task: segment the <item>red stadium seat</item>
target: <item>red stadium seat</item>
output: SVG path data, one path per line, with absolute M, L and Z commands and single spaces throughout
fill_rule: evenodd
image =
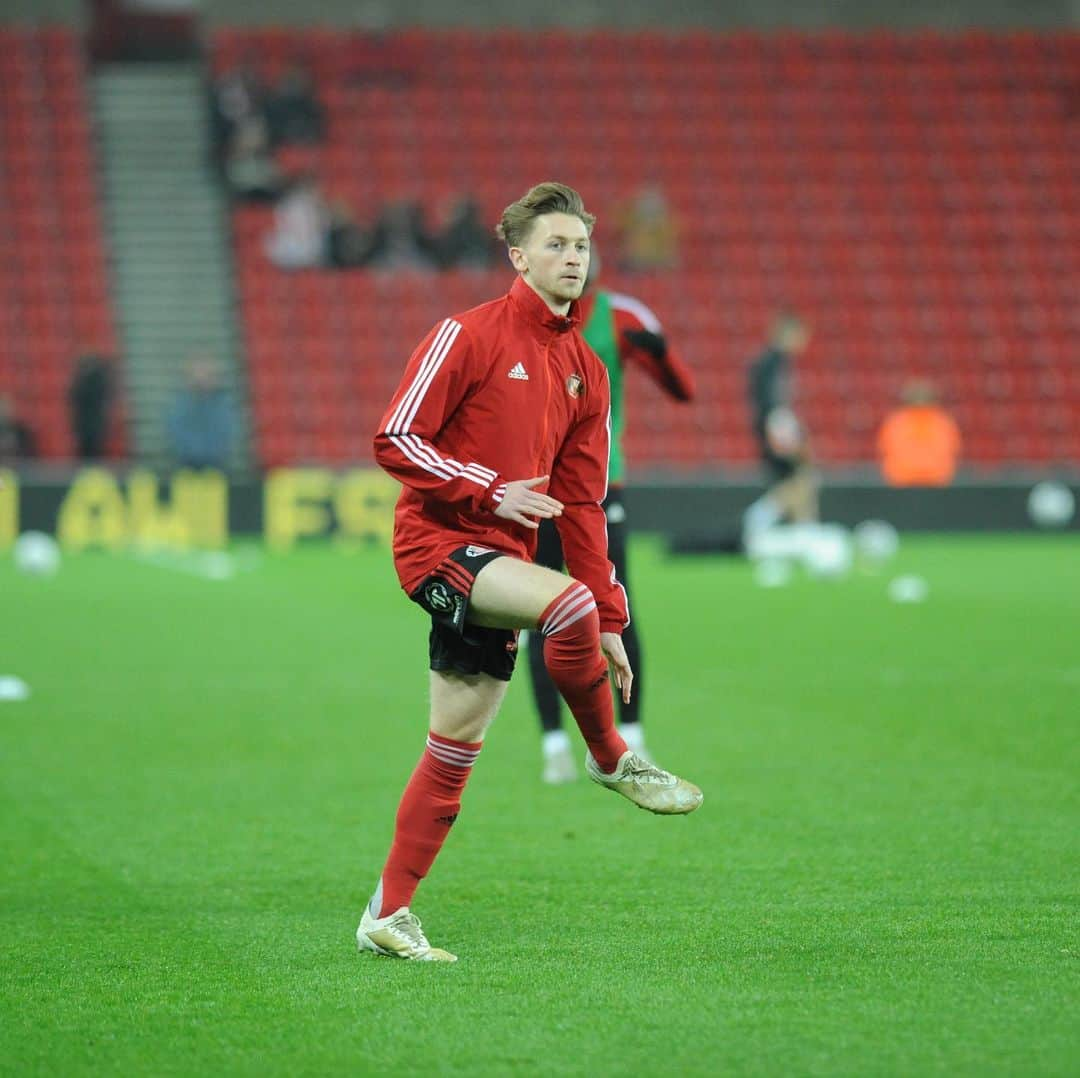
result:
M 1058 95 L 1078 60 L 1076 34 L 707 34 L 409 31 L 371 48 L 361 37 L 308 32 L 223 30 L 213 36 L 213 67 L 222 71 L 248 53 L 264 58 L 268 76 L 292 53 L 309 57 L 330 122 L 328 144 L 283 155 L 286 165 L 314 167 L 334 196 L 348 198 L 363 219 L 394 198 L 419 197 L 434 213 L 446 198 L 470 190 L 491 218 L 531 181 L 554 174 L 576 184 L 599 209 L 606 282 L 652 304 L 698 374 L 701 399 L 689 407 L 669 406 L 632 374 L 628 381 L 629 454 L 634 466 L 694 469 L 754 459 L 743 390 L 745 363 L 761 344 L 771 313 L 784 304 L 804 310 L 817 329 L 817 342 L 801 363 L 800 400 L 824 459 L 842 464 L 873 455 L 873 432 L 908 376 L 933 376 L 962 421 L 966 458 L 972 462 L 1055 461 L 1077 451 L 1076 306 L 1071 292 L 1080 270 L 1075 179 L 1080 162 Z M 272 463 L 312 456 L 345 463 L 367 440 L 413 346 L 437 318 L 495 295 L 508 282 L 506 273 L 389 276 L 364 272 L 288 275 L 267 264 L 261 248 L 268 212 L 243 209 L 233 214 L 238 276 L 261 456 Z M 681 265 L 669 275 L 622 275 L 614 256 L 613 208 L 646 182 L 661 185 L 681 220 Z M 26 231 L 48 235 L 52 219 L 32 180 L 7 192 L 26 204 Z M 533 96 L 518 87 L 555 72 L 550 128 L 537 129 Z M 77 183 L 59 185 L 76 197 Z
M 49 459 L 70 455 L 66 394 L 73 359 L 84 351 L 115 351 L 114 317 L 105 286 L 106 277 L 81 48 L 76 33 L 62 29 L 40 30 L 0 30 L 0 143 L 0 236 L 4 237 L 5 274 L 0 289 L 0 394 L 13 396 L 16 408 L 33 427 L 40 452 Z M 120 427 L 110 439 L 112 452 L 124 452 Z

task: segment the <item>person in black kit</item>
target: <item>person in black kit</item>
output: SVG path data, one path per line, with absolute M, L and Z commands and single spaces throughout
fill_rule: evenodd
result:
M 81 459 L 97 459 L 104 456 L 107 436 L 109 408 L 112 396 L 112 382 L 111 365 L 104 358 L 94 355 L 84 355 L 78 360 L 68 392 L 71 421 L 77 456 Z
M 774 324 L 768 347 L 749 367 L 748 387 L 753 426 L 766 476 L 767 491 L 746 510 L 743 522 L 743 546 L 749 537 L 785 519 L 797 523 L 809 523 L 818 520 L 818 481 L 811 462 L 808 438 L 792 407 L 792 362 L 809 346 L 810 329 L 796 314 L 785 312 L 778 316 Z
M 5 396 L 0 396 L 0 466 L 30 457 L 35 456 L 35 439 L 29 427 L 18 418 L 13 404 Z

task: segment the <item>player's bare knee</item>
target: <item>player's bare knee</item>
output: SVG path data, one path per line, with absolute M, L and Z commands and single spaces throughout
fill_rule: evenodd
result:
M 469 742 L 481 741 L 498 712 L 508 684 L 484 674 L 468 675 L 447 671 L 433 671 L 431 678 L 430 727 L 433 732 L 452 739 Z

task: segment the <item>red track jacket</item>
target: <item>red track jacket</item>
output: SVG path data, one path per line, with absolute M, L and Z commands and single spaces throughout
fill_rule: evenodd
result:
M 402 587 L 410 594 L 442 559 L 461 545 L 474 544 L 532 561 L 537 533 L 493 514 L 508 482 L 551 474 L 547 493 L 565 504 L 564 513 L 556 521 L 570 573 L 589 587 L 597 601 L 602 631 L 621 632 L 629 618 L 625 594 L 607 557 L 606 519 L 600 503 L 606 495 L 609 442 L 609 390 L 606 369 L 579 333 L 580 317 L 575 302 L 567 319 L 553 314 L 537 294 L 519 277 L 506 296 L 445 320 L 429 333 L 413 354 L 373 442 L 378 463 L 404 486 L 395 511 L 394 561 Z

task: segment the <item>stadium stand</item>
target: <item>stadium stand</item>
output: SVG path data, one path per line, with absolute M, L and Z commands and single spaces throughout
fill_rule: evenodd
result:
M 558 178 L 577 186 L 600 216 L 599 243 L 609 249 L 605 214 L 647 182 L 661 185 L 681 221 L 681 265 L 672 273 L 605 276 L 605 284 L 632 292 L 654 306 L 697 371 L 703 398 L 690 410 L 658 402 L 640 383 L 630 385 L 630 457 L 636 468 L 704 469 L 752 460 L 743 373 L 774 308 L 783 303 L 805 313 L 816 327 L 815 342 L 800 366 L 800 398 L 821 460 L 834 464 L 870 461 L 876 426 L 909 376 L 932 377 L 965 433 L 965 461 L 976 466 L 1080 460 L 1080 307 L 1071 291 L 1080 275 L 1080 134 L 1075 73 L 1080 67 L 1080 36 L 1073 34 L 705 34 L 417 31 L 386 36 L 272 29 L 217 32 L 212 63 L 219 73 L 252 56 L 266 78 L 297 57 L 310 66 L 331 123 L 324 146 L 282 151 L 285 166 L 314 169 L 330 195 L 347 198 L 363 220 L 393 198 L 416 197 L 433 210 L 455 193 L 475 192 L 489 220 L 537 179 Z M 279 271 L 260 249 L 270 211 L 244 207 L 234 213 L 235 246 L 259 451 L 263 462 L 367 460 L 370 435 L 411 347 L 438 317 L 500 293 L 508 274 Z
M 76 32 L 58 29 L 0 29 L 0 249 L 0 392 L 13 397 L 18 414 L 33 428 L 40 456 L 53 459 L 69 457 L 72 451 L 66 394 L 75 358 L 85 352 L 117 353 L 102 234 L 83 59 Z M 109 452 L 118 456 L 124 449 L 119 421 L 110 437 Z

